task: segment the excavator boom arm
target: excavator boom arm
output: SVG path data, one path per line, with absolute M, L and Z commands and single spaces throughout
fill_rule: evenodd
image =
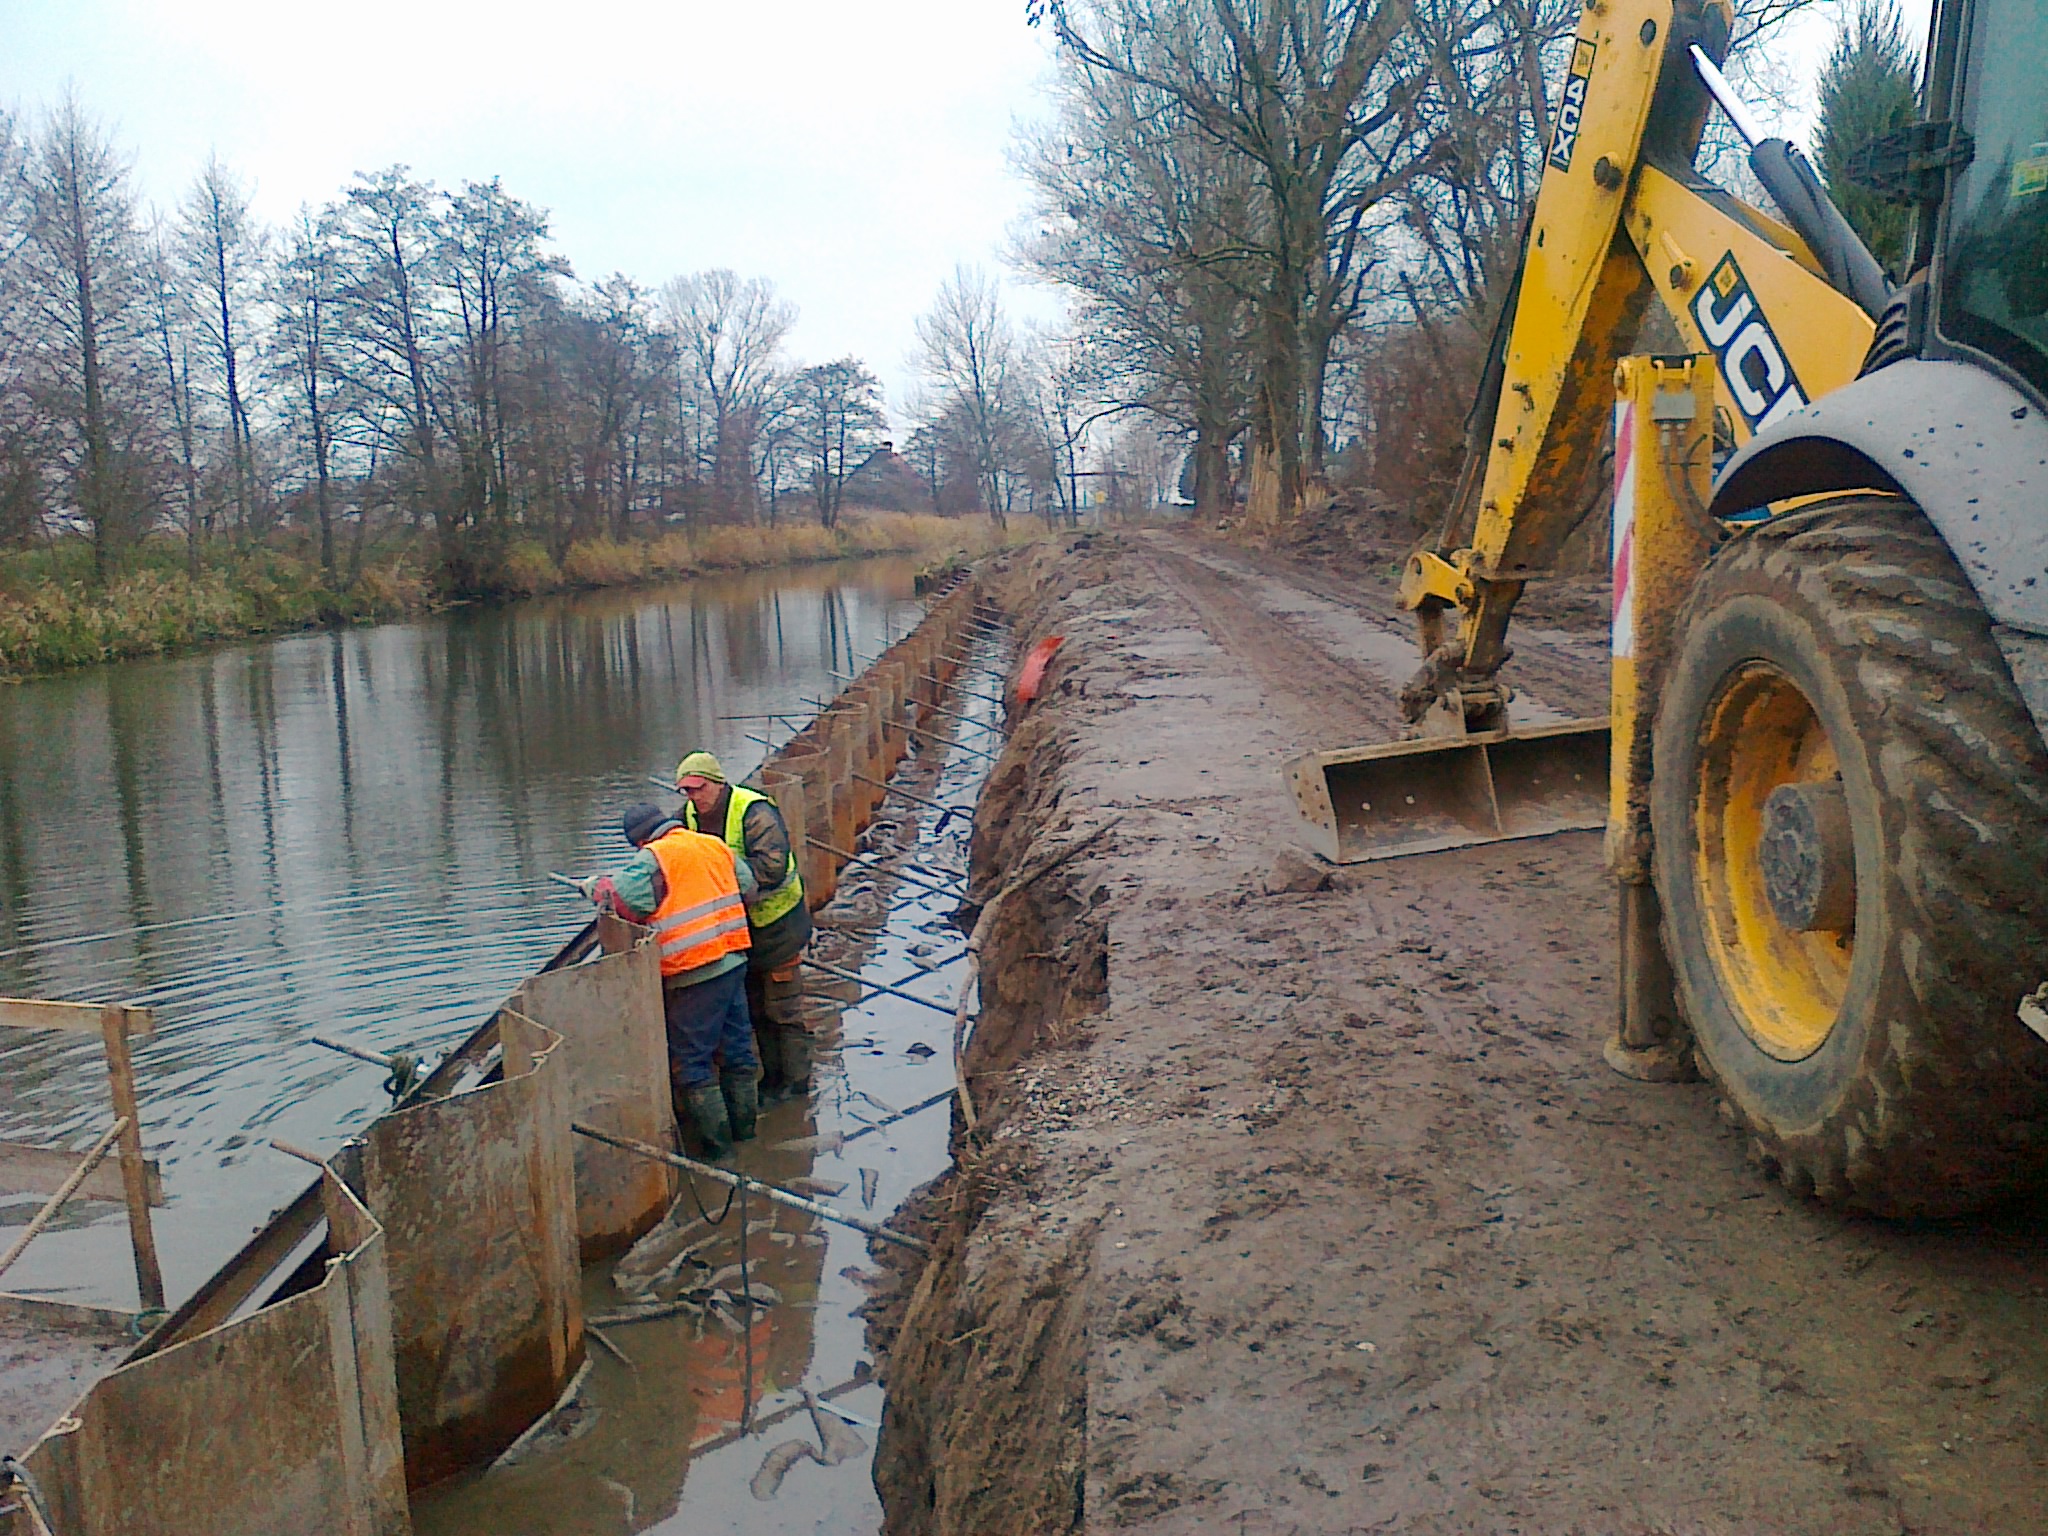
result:
M 1403 603 L 1421 614 L 1425 652 L 1439 645 L 1445 609 L 1462 611 L 1456 661 L 1467 686 L 1491 677 L 1504 657 L 1507 624 L 1524 581 L 1552 569 L 1561 547 L 1589 510 L 1585 495 L 1613 411 L 1615 367 L 1634 346 L 1650 302 L 1662 300 L 1691 349 L 1714 357 L 1734 441 L 1854 377 L 1874 330 L 1870 315 L 1828 280 L 1822 263 L 1798 234 L 1691 171 L 1709 102 L 1690 50 L 1718 59 L 1728 36 L 1725 0 L 1610 0 L 1587 7 L 1573 49 L 1523 262 L 1491 431 L 1483 444 L 1484 475 L 1468 476 L 1478 503 L 1450 526 L 1469 528 L 1469 544 L 1415 556 L 1403 584 Z

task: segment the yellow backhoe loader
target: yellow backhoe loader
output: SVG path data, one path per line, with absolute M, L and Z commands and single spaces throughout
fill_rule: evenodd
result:
M 1918 211 L 1908 280 L 1892 285 L 1792 146 L 1766 137 L 1721 73 L 1731 21 L 1723 0 L 1586 0 L 1516 284 L 1481 392 L 1465 480 L 1441 538 L 1409 561 L 1401 601 L 1417 615 L 1425 664 L 1402 697 L 1417 740 L 1304 756 L 1286 769 L 1317 846 L 1346 861 L 1600 824 L 1620 894 L 1621 995 L 1609 1062 L 1639 1079 L 1708 1076 L 1764 1163 L 1795 1190 L 1888 1215 L 1953 1214 L 2043 1182 L 2048 1162 L 2048 990 L 2048 922 L 2048 4 L 2048 0 L 1940 0 L 1931 37 L 1920 121 L 1859 154 L 1852 175 Z M 1525 584 L 1552 570 L 1611 431 L 1614 470 L 1612 696 L 1609 720 L 1517 729 L 1502 673 L 1510 615 Z M 1745 204 L 1694 169 L 1714 104 L 1734 122 L 1776 213 Z M 1668 308 L 1686 355 L 1630 355 L 1652 298 Z

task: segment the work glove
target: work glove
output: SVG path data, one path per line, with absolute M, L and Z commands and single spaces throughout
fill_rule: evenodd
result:
M 591 876 L 578 878 L 575 882 L 575 888 L 587 899 L 596 900 L 600 884 L 600 877 Z

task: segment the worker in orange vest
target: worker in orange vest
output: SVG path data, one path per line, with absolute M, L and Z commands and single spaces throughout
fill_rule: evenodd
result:
M 673 1093 L 713 1160 L 729 1156 L 734 1142 L 755 1136 L 760 1068 L 746 1001 L 746 963 L 750 940 L 745 902 L 759 890 L 751 867 L 720 838 L 694 832 L 652 804 L 640 803 L 622 814 L 622 831 L 637 853 L 619 871 L 587 883 L 586 893 L 599 904 L 652 929 L 658 939 Z

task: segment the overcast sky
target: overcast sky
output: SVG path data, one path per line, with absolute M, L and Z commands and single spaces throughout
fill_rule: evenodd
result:
M 1006 165 L 1015 122 L 1038 111 L 1034 90 L 1049 68 L 1047 38 L 1024 24 L 1024 0 L 753 0 L 585 0 L 579 5 L 433 0 L 351 0 L 332 6 L 226 0 L 0 0 L 0 100 L 33 109 L 72 85 L 135 154 L 144 192 L 171 201 L 213 148 L 253 186 L 259 212 L 271 222 L 332 197 L 353 172 L 402 161 L 446 187 L 499 175 L 511 193 L 551 210 L 554 242 L 586 280 L 621 270 L 647 285 L 715 265 L 769 278 L 802 309 L 793 349 L 806 362 L 856 353 L 881 374 L 902 411 L 913 322 L 958 260 L 995 265 L 1024 195 Z M 1810 103 L 1810 79 L 1832 36 L 1832 9 L 1807 19 L 1774 49 Z M 1924 35 L 1928 0 L 1905 0 L 1912 36 Z M 1025 310 L 1049 311 L 1048 297 L 1019 295 Z M 1801 134 L 1804 113 L 1781 124 Z
M 793 349 L 810 362 L 854 352 L 882 374 L 900 410 L 912 324 L 957 260 L 994 264 L 1024 196 L 1006 166 L 1014 119 L 1028 114 L 1049 57 L 1043 36 L 1024 25 L 1024 0 L 776 0 L 583 0 L 580 4 L 430 0 L 347 0 L 337 5 L 208 0 L 0 0 L 0 100 L 33 109 L 71 85 L 134 153 L 145 193 L 172 200 L 213 148 L 253 186 L 259 212 L 271 222 L 332 197 L 354 172 L 401 161 L 444 186 L 499 175 L 510 193 L 551 210 L 554 242 L 586 280 L 620 270 L 651 286 L 673 275 L 720 265 L 769 278 L 802 309 Z

